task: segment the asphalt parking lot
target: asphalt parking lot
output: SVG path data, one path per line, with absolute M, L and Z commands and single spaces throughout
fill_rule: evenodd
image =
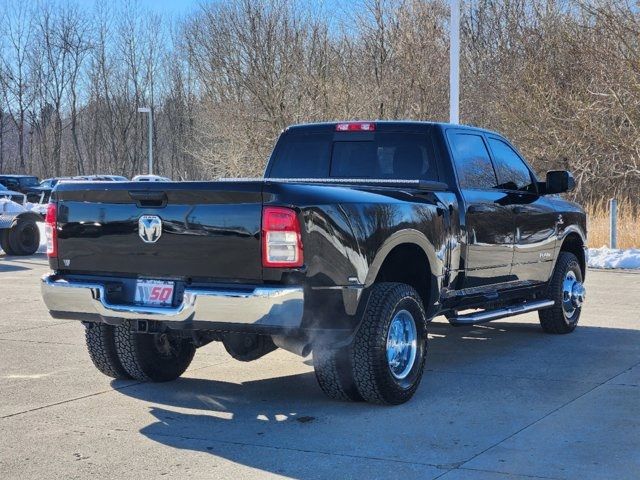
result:
M 47 269 L 44 256 L 17 259 L 0 256 L 0 479 L 89 478 L 320 478 L 565 479 L 640 479 L 640 274 L 590 271 L 587 278 L 588 300 L 578 331 L 565 337 L 542 334 L 535 313 L 471 328 L 454 328 L 438 318 L 431 326 L 428 371 L 414 400 L 397 408 L 327 401 L 316 384 L 310 362 L 280 350 L 249 364 L 232 360 L 220 345 L 212 344 L 200 349 L 184 378 L 166 385 L 111 380 L 95 371 L 85 351 L 82 325 L 49 318 L 40 298 L 38 280 Z

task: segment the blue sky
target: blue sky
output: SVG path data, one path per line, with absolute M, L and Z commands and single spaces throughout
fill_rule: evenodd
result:
M 148 11 L 161 16 L 167 22 L 163 22 L 163 28 L 171 28 L 173 21 L 182 19 L 199 10 L 202 5 L 214 3 L 224 3 L 226 0 L 41 0 L 44 5 L 62 5 L 67 4 L 78 7 L 82 10 L 91 11 L 98 5 L 109 5 L 117 8 L 113 11 L 121 11 L 120 8 L 126 5 L 130 6 L 139 11 L 143 12 Z M 344 20 L 345 13 L 356 10 L 359 0 L 351 0 L 347 2 L 340 0 L 291 0 L 298 3 L 304 9 L 309 9 L 312 15 L 326 15 L 330 28 L 334 27 Z M 27 5 L 28 0 L 0 0 L 0 11 L 6 6 L 22 6 Z
M 186 14 L 198 8 L 199 4 L 202 3 L 201 0 L 138 0 L 141 7 L 150 9 L 158 13 L 170 15 L 179 15 Z
M 185 15 L 199 8 L 202 3 L 209 3 L 222 0 L 128 0 L 135 4 L 137 4 L 143 9 L 148 9 L 154 12 L 168 16 L 176 15 L 181 16 Z M 317 3 L 325 6 L 327 11 L 336 13 L 336 9 L 344 4 L 339 0 L 317 0 Z M 93 6 L 98 1 L 105 1 L 103 0 L 77 0 L 78 4 L 82 5 Z M 118 0 L 118 3 L 125 2 L 126 0 Z M 307 0 L 313 4 L 315 0 Z
M 148 9 L 154 12 L 168 16 L 176 15 L 181 16 L 189 13 L 194 10 L 196 10 L 203 0 L 130 0 L 132 4 L 137 4 L 144 10 Z M 81 6 L 93 7 L 98 0 L 77 0 L 77 4 Z M 126 3 L 121 0 L 115 3 Z
M 109 1 L 117 5 L 130 4 L 139 6 L 141 10 L 148 10 L 160 15 L 165 18 L 170 18 L 175 17 L 179 18 L 187 16 L 190 13 L 199 9 L 202 4 L 219 3 L 224 3 L 224 0 L 45 0 L 45 2 L 63 2 L 68 1 L 72 4 L 76 4 L 82 7 L 92 8 L 99 2 Z M 341 0 L 301 0 L 302 8 L 310 8 L 314 11 L 316 6 L 320 6 L 322 11 L 327 15 L 330 27 L 336 25 L 348 9 L 353 9 L 359 0 L 351 0 L 348 2 Z M 0 0 L 1 5 L 3 0 Z

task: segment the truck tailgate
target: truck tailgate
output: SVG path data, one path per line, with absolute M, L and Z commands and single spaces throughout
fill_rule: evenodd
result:
M 98 273 L 167 278 L 220 279 L 226 281 L 260 281 L 262 277 L 261 242 L 262 181 L 247 182 L 105 183 L 63 184 L 58 187 L 54 196 L 58 204 L 58 269 L 76 273 Z M 161 230 L 153 230 L 159 221 Z

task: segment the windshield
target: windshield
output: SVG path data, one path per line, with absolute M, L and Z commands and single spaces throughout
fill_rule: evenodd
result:
M 58 183 L 58 179 L 45 179 L 47 180 L 43 180 L 39 185 L 39 187 L 44 188 L 52 188 Z

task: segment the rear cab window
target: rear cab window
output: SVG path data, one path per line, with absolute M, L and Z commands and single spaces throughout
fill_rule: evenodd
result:
M 339 132 L 327 131 L 319 133 L 299 131 L 293 130 L 285 133 L 279 141 L 272 156 L 267 174 L 269 178 L 331 178 L 354 179 L 405 179 L 439 181 L 438 167 L 435 157 L 431 129 L 424 129 L 420 131 L 385 131 L 381 129 L 371 132 Z

